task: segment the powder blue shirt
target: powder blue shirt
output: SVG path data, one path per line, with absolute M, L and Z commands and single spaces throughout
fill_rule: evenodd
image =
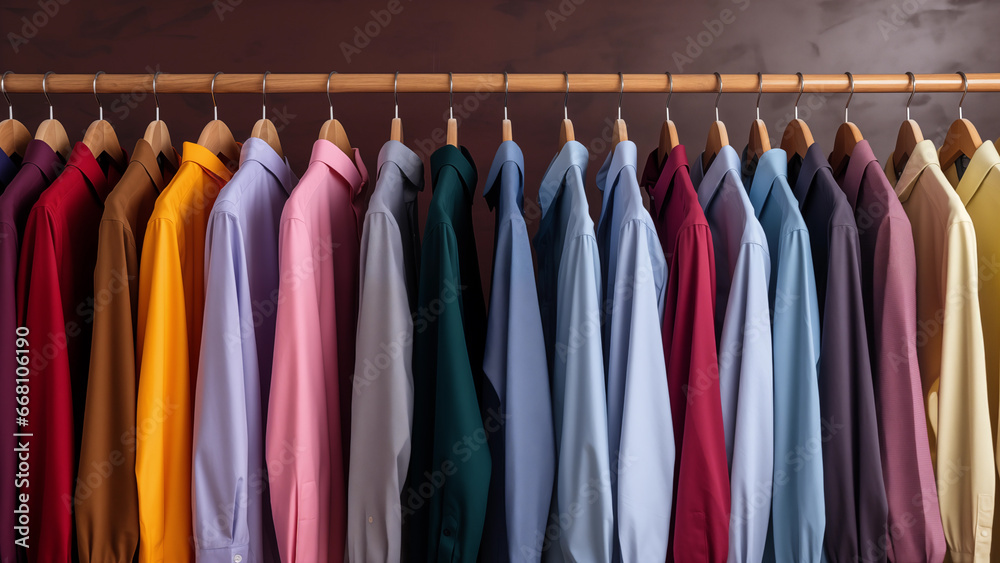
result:
M 484 196 L 496 216 L 491 292 L 483 367 L 490 389 L 483 394 L 486 409 L 499 409 L 503 430 L 489 433 L 492 467 L 486 522 L 480 552 L 482 561 L 540 562 L 553 485 L 555 466 L 554 432 L 546 354 L 530 245 L 523 213 L 524 161 L 521 149 L 512 141 L 505 141 L 499 147 L 485 184 Z
M 636 147 L 632 141 L 622 141 L 616 145 L 597 175 L 597 184 L 604 194 L 597 234 L 603 277 L 603 325 L 608 404 L 608 428 L 616 534 L 614 560 L 629 562 L 662 561 L 666 560 L 673 492 L 673 479 L 675 458 L 674 435 L 661 331 L 667 276 L 667 266 L 652 219 L 643 206 L 636 173 Z
M 588 160 L 587 149 L 580 142 L 568 141 L 550 164 L 541 182 L 539 196 L 542 218 L 534 241 L 538 260 L 538 293 L 551 384 L 557 458 L 556 483 L 550 518 L 546 539 L 550 544 L 545 561 L 586 561 L 592 563 L 608 563 L 611 559 L 613 516 L 607 426 L 607 411 L 601 337 L 600 291 L 601 281 L 599 252 L 584 188 L 584 177 Z
M 771 261 L 766 237 L 741 181 L 739 156 L 731 146 L 725 145 L 705 172 L 700 154 L 690 173 L 712 233 L 717 277 L 716 324 L 722 409 L 731 486 L 731 512 L 729 542 L 729 561 L 761 561 L 767 536 L 772 494 L 774 439 L 772 352 L 768 295 Z
M 195 400 L 193 468 L 194 531 L 198 562 L 232 562 L 238 554 L 242 561 L 261 562 L 278 560 L 264 463 L 264 434 L 274 343 L 278 282 L 278 230 L 282 208 L 297 180 L 287 163 L 263 140 L 251 137 L 242 146 L 239 169 L 216 198 L 207 225 L 205 259 L 205 310 Z
M 812 255 L 808 230 L 787 180 L 787 159 L 785 150 L 776 148 L 765 152 L 755 164 L 748 162 L 744 151 L 743 178 L 753 209 L 763 228 L 770 248 L 771 268 L 769 299 L 772 315 L 774 377 L 775 457 L 771 531 L 764 560 L 794 563 L 800 561 L 819 561 L 822 555 L 826 516 L 824 494 L 821 423 L 817 369 L 820 347 L 820 324 Z

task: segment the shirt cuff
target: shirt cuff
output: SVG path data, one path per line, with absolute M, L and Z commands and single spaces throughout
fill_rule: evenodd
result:
M 196 560 L 200 563 L 258 563 L 250 557 L 249 544 L 214 548 L 198 548 Z

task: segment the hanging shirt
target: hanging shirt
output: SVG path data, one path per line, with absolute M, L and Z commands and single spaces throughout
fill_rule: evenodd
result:
M 979 269 L 979 298 L 985 350 L 988 395 L 994 440 L 994 450 L 1000 453 L 1000 411 L 1000 333 L 1000 229 L 997 225 L 997 211 L 1000 207 L 1000 157 L 994 144 L 988 141 L 981 144 L 969 160 L 965 155 L 946 169 L 944 173 L 968 211 L 975 229 Z M 1000 541 L 993 548 L 992 561 L 1000 561 Z M 1000 510 L 994 510 L 994 529 L 1000 527 Z M 1000 488 L 1000 479 L 995 486 Z
M 677 457 L 673 478 L 674 504 L 667 561 L 725 562 L 727 556 L 730 501 L 729 483 L 719 385 L 715 332 L 715 262 L 710 229 L 691 182 L 685 148 L 679 145 L 672 149 L 663 163 L 657 163 L 657 151 L 653 151 L 647 160 L 641 183 L 649 194 L 652 216 L 668 266 L 668 275 L 662 326 L 662 338 Z M 714 400 L 687 401 L 692 386 L 702 396 Z
M 833 561 L 886 561 L 884 548 L 888 510 L 880 458 L 877 422 L 861 285 L 861 259 L 858 232 L 851 206 L 835 181 L 829 164 L 823 156 L 820 147 L 813 143 L 804 159 L 795 155 L 788 164 L 789 180 L 809 231 L 816 281 L 821 326 L 821 349 L 819 369 L 820 404 L 824 425 L 822 432 L 826 510 L 826 555 Z
M 715 321 L 718 349 L 720 387 L 728 464 L 730 472 L 731 510 L 729 533 L 729 561 L 759 561 L 762 557 L 766 540 L 772 491 L 774 444 L 773 384 L 770 321 L 767 296 L 771 261 L 765 236 L 741 182 L 739 157 L 731 146 L 725 145 L 707 171 L 697 165 L 692 172 L 692 181 L 712 232 L 716 271 L 716 298 Z M 703 399 L 696 384 L 686 399 L 689 403 Z
M 140 138 L 124 173 L 107 199 L 99 228 L 94 287 L 95 300 L 101 305 L 94 310 L 89 375 L 75 500 L 78 546 L 81 563 L 100 562 L 131 563 L 139 540 L 139 515 L 135 469 L 137 367 L 135 333 L 139 287 L 139 259 L 147 223 L 159 193 L 171 179 L 175 170 L 165 161 L 159 162 L 150 143 Z
M 31 433 L 36 437 L 30 449 L 32 467 L 45 468 L 31 476 L 29 486 L 21 488 L 21 494 L 30 495 L 27 504 L 30 511 L 30 548 L 27 553 L 30 562 L 69 561 L 74 550 L 72 499 L 76 466 L 75 452 L 79 451 L 86 394 L 93 315 L 96 306 L 93 296 L 99 225 L 105 200 L 123 172 L 110 162 L 105 170 L 85 144 L 77 143 L 69 156 L 66 168 L 39 197 L 28 217 L 20 255 L 17 292 L 23 301 L 19 310 L 20 323 L 30 331 L 30 414 L 27 425 L 19 425 L 19 432 Z
M 23 341 L 19 343 L 17 329 L 20 325 L 16 311 L 23 310 L 25 295 L 16 293 L 20 245 L 30 210 L 40 195 L 63 169 L 63 159 L 43 141 L 33 140 L 28 144 L 22 166 L 17 174 L 0 194 L 0 379 L 12 384 L 24 375 L 17 372 L 18 367 L 32 369 L 30 354 L 28 366 L 21 366 L 17 350 L 31 350 L 31 344 L 39 335 L 27 334 L 26 348 Z M 18 461 L 14 449 L 18 444 L 14 421 L 8 418 L 8 422 L 0 431 L 0 448 L 9 454 L 0 456 L 0 483 L 6 483 L 0 489 L 0 561 L 9 562 L 17 561 L 15 542 L 16 509 L 19 504 L 15 482 Z M 0 395 L 0 408 L 9 413 L 15 413 L 18 406 L 16 388 L 11 388 Z M 30 540 L 30 545 L 38 545 Z
M 412 354 L 413 344 L 413 315 L 416 311 L 420 249 L 416 194 L 424 187 L 424 169 L 420 157 L 400 142 L 390 140 L 381 148 L 377 168 L 378 178 L 365 217 L 360 249 L 360 304 L 352 401 L 351 444 L 347 499 L 347 538 L 348 558 L 351 563 L 393 563 L 401 560 L 403 519 L 401 499 L 410 456 L 413 403 Z
M 314 143 L 309 166 L 285 204 L 280 220 L 278 253 L 280 277 L 273 362 L 266 428 L 266 457 L 272 509 L 280 557 L 286 563 L 329 561 L 342 557 L 345 551 L 346 473 L 348 445 L 344 440 L 344 403 L 350 404 L 356 323 L 359 251 L 356 199 L 369 178 L 357 148 L 350 157 L 331 142 L 321 138 Z M 351 359 L 350 367 L 344 367 L 344 356 Z
M 604 291 L 603 320 L 607 373 L 608 428 L 613 506 L 615 515 L 614 560 L 628 562 L 665 560 L 670 527 L 670 509 L 673 505 L 674 434 L 664 356 L 649 352 L 663 347 L 661 331 L 668 268 L 651 218 L 643 206 L 636 174 L 636 147 L 632 141 L 622 141 L 615 146 L 597 175 L 597 183 L 603 194 L 603 204 L 597 230 L 597 239 L 603 273 Z
M 0 193 L 12 181 L 21 166 L 23 159 L 15 153 L 14 155 L 8 155 L 4 152 L 0 150 Z
M 546 354 L 529 239 L 523 214 L 524 160 L 520 148 L 512 141 L 504 141 L 499 147 L 485 184 L 484 196 L 496 215 L 492 278 L 483 369 L 487 378 L 483 393 L 486 412 L 499 413 L 492 417 L 499 424 L 487 429 L 492 465 L 486 521 L 479 561 L 537 563 L 541 559 L 554 480 L 555 452 L 552 410 Z
M 242 145 L 239 167 L 213 205 L 205 235 L 205 311 L 194 401 L 193 464 L 194 540 L 198 562 L 230 563 L 237 558 L 250 561 L 277 562 L 278 558 L 264 463 L 264 433 L 270 384 L 278 288 L 278 230 L 282 209 L 297 180 L 288 163 L 264 140 L 252 137 Z
M 557 457 L 556 484 L 545 539 L 549 544 L 545 560 L 606 563 L 611 561 L 613 522 L 610 464 L 608 450 L 607 408 L 601 338 L 601 278 L 599 253 L 584 186 L 588 154 L 584 145 L 576 141 L 568 141 L 549 165 L 541 181 L 538 198 L 542 216 L 534 241 L 538 259 L 538 282 L 539 300 L 551 385 Z
M 213 153 L 198 144 L 185 142 L 181 163 L 176 174 L 157 199 L 146 228 L 140 263 L 137 351 L 140 366 L 136 415 L 136 475 L 138 491 L 140 536 L 139 563 L 182 562 L 194 560 L 193 545 L 191 478 L 193 401 L 200 346 L 205 295 L 205 236 L 211 209 L 222 188 L 234 174 Z
M 755 215 L 761 223 L 770 250 L 771 270 L 768 291 L 773 336 L 774 392 L 774 435 L 775 459 L 771 523 L 764 560 L 793 563 L 801 561 L 821 561 L 826 521 L 821 444 L 822 434 L 817 372 L 820 349 L 820 322 L 809 233 L 786 177 L 787 159 L 785 151 L 778 149 L 767 150 L 760 158 L 747 159 L 747 149 L 743 152 L 742 179 Z
M 929 429 L 930 450 L 936 471 L 938 501 L 950 558 L 954 561 L 988 562 L 991 546 L 996 474 L 990 418 L 982 324 L 980 313 L 976 234 L 972 221 L 959 196 L 943 174 L 932 141 L 926 139 L 916 144 L 903 170 L 894 170 L 892 155 L 886 159 L 885 172 L 911 223 L 917 266 L 917 350 Z
M 936 496 L 936 488 L 926 429 L 926 419 L 917 353 L 917 266 L 910 222 L 871 149 L 868 141 L 862 140 L 854 148 L 846 164 L 836 178 L 854 211 L 860 241 L 862 290 L 875 394 L 882 468 L 887 500 L 889 530 L 905 529 L 906 533 L 890 533 L 874 552 L 884 548 L 890 561 L 943 561 L 946 547 Z

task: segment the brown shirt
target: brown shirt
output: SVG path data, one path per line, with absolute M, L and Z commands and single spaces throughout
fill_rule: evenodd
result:
M 94 277 L 94 324 L 79 470 L 75 493 L 78 548 L 81 562 L 131 562 L 139 540 L 139 524 L 135 464 L 137 369 L 139 359 L 135 351 L 135 331 L 138 297 L 139 258 L 146 225 L 157 197 L 174 172 L 170 163 L 159 164 L 150 143 L 140 139 L 125 173 L 105 202 L 105 209 L 100 223 L 97 262 Z

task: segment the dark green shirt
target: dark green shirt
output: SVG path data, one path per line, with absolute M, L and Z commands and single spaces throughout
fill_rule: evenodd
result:
M 486 314 L 471 216 L 472 199 L 476 190 L 477 172 L 467 149 L 444 145 L 431 156 L 433 195 L 425 229 L 420 272 L 418 308 L 414 318 L 413 367 L 414 393 L 413 432 L 410 466 L 402 500 L 403 520 L 408 529 L 410 561 L 475 562 L 485 520 L 491 463 L 481 411 Z

